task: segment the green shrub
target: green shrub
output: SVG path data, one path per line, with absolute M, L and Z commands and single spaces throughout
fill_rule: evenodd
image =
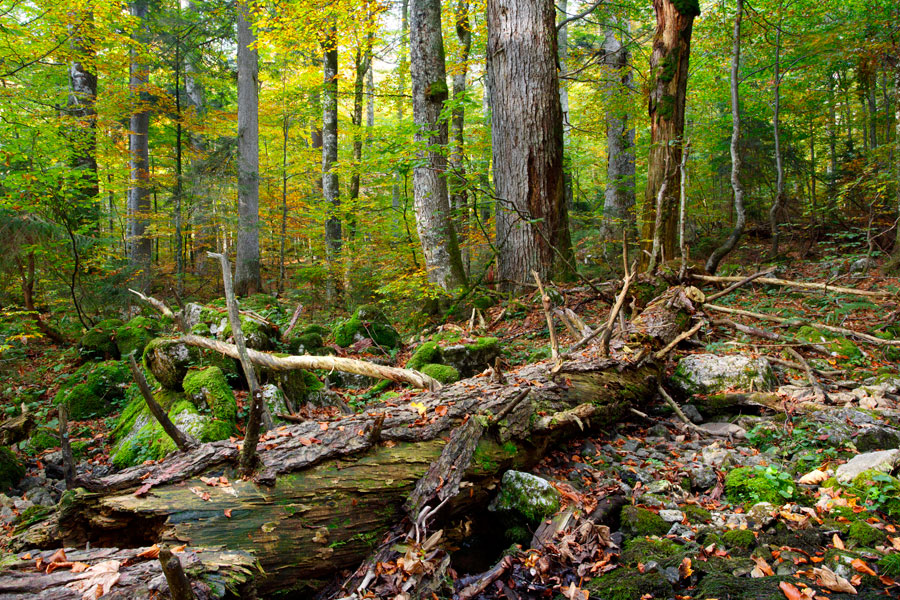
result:
M 19 482 L 25 476 L 25 469 L 23 465 L 12 450 L 8 447 L 0 446 L 0 491 L 5 491 Z
M 756 502 L 769 502 L 775 505 L 780 505 L 794 497 L 795 490 L 791 475 L 771 467 L 756 466 L 736 468 L 729 472 L 725 481 L 725 494 L 732 503 Z

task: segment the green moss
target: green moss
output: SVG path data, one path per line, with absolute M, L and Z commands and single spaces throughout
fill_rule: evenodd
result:
M 199 364 L 201 358 L 200 351 L 196 348 L 171 339 L 155 338 L 145 348 L 143 356 L 143 364 L 155 377 L 160 384 L 168 389 L 178 391 L 182 390 L 182 381 L 190 366 Z
M 48 428 L 42 427 L 36 430 L 30 438 L 28 444 L 28 450 L 33 454 L 38 454 L 46 450 L 59 447 L 61 443 L 54 431 Z
M 333 331 L 336 344 L 342 347 L 347 347 L 353 344 L 357 335 L 366 338 L 370 338 L 379 346 L 389 349 L 397 348 L 400 344 L 400 335 L 390 324 L 382 312 L 371 305 L 365 305 L 358 308 L 355 314 L 350 318 L 336 324 Z
M 489 308 L 495 304 L 494 299 L 489 295 L 480 295 L 472 298 L 471 303 L 472 307 L 477 308 L 481 310 L 485 310 Z
M 672 527 L 667 523 L 657 514 L 645 508 L 633 506 L 623 508 L 621 516 L 621 522 L 623 531 L 633 536 L 665 536 Z
M 886 535 L 881 531 L 862 521 L 856 521 L 851 523 L 848 529 L 848 537 L 860 546 L 872 548 L 886 540 Z
M 529 544 L 533 536 L 527 527 L 520 525 L 515 525 L 505 529 L 504 536 L 510 543 Z
M 79 341 L 78 347 L 82 356 L 91 359 L 119 358 L 119 352 L 115 340 L 116 330 L 124 324 L 120 319 L 107 319 L 99 322 L 86 332 Z
M 878 561 L 879 573 L 896 579 L 896 578 L 900 577 L 900 553 L 894 553 L 883 557 Z
M 457 369 L 452 366 L 430 363 L 421 367 L 420 371 L 443 384 L 447 384 L 459 381 L 460 375 Z
M 446 98 L 449 92 L 448 87 L 446 82 L 442 80 L 435 80 L 428 85 L 426 89 L 426 95 L 432 98 Z
M 499 494 L 489 508 L 502 514 L 513 514 L 520 515 L 531 527 L 535 526 L 544 519 L 553 515 L 559 510 L 560 502 L 560 495 L 558 491 L 541 479 L 531 475 L 515 471 L 507 471 L 503 476 Z
M 330 330 L 326 327 L 322 325 L 318 324 L 311 324 L 302 330 L 302 334 L 316 334 L 323 337 L 329 334 Z
M 726 477 L 725 484 L 725 494 L 732 503 L 757 502 L 769 502 L 775 505 L 780 505 L 794 496 L 794 489 L 790 475 L 778 471 L 773 468 L 757 467 L 743 467 L 731 470 Z
M 0 491 L 4 491 L 16 484 L 25 476 L 25 468 L 11 449 L 7 447 L 0 446 Z
M 159 329 L 158 322 L 152 319 L 140 316 L 136 316 L 127 323 L 116 329 L 115 334 L 115 341 L 120 355 L 124 357 L 132 353 L 137 356 L 141 356 L 145 347 L 155 336 Z
M 661 81 L 668 83 L 674 79 L 677 70 L 678 62 L 677 52 L 669 52 L 663 59 L 660 65 L 660 69 L 658 77 Z
M 20 534 L 32 526 L 46 519 L 54 510 L 53 508 L 41 505 L 32 505 L 26 509 L 13 520 L 14 527 L 14 535 Z
M 659 100 L 657 104 L 656 111 L 658 116 L 663 119 L 670 120 L 674 118 L 675 107 L 676 105 L 676 100 L 674 96 L 665 93 Z
M 242 314 L 239 318 L 241 323 L 241 328 L 245 341 L 246 347 L 262 351 L 272 350 L 274 347 L 274 341 L 272 337 L 273 332 L 270 326 L 255 319 Z M 219 338 L 226 339 L 232 336 L 232 328 L 229 320 Z
M 623 565 L 630 566 L 636 566 L 640 563 L 646 563 L 651 561 L 655 561 L 661 563 L 684 552 L 684 548 L 680 545 L 668 539 L 659 539 L 642 537 L 632 539 L 627 541 L 620 558 Z
M 801 340 L 817 344 L 823 344 L 832 352 L 839 356 L 849 360 L 861 358 L 863 355 L 859 348 L 850 340 L 846 338 L 836 336 L 829 332 L 819 330 L 811 326 L 806 325 L 801 327 L 797 330 L 796 337 Z
M 685 513 L 690 523 L 695 524 L 709 522 L 712 518 L 712 514 L 707 510 L 699 506 L 692 504 L 688 504 L 679 507 L 679 510 Z
M 288 347 L 291 353 L 297 355 L 306 354 L 319 355 L 324 345 L 324 341 L 322 335 L 314 333 L 303 333 L 296 335 L 292 335 L 287 342 Z
M 440 347 L 436 341 L 429 341 L 420 345 L 415 351 L 406 364 L 407 369 L 419 370 L 425 365 L 431 363 L 441 363 L 441 352 Z
M 672 2 L 678 12 L 684 16 L 699 16 L 701 13 L 699 2 L 699 0 L 672 0 Z
M 114 361 L 107 361 L 100 363 L 89 363 L 77 371 L 65 386 L 60 389 L 55 398 L 55 404 L 66 403 L 70 418 L 77 420 L 107 415 L 114 411 L 119 403 L 125 396 L 126 384 L 131 378 L 130 370 L 124 362 Z
M 590 597 L 602 598 L 606 600 L 636 600 L 642 598 L 670 598 L 675 594 L 672 586 L 658 571 L 654 570 L 643 573 L 630 569 L 617 569 L 590 581 L 586 586 L 590 593 Z
M 747 550 L 751 549 L 757 545 L 756 537 L 753 532 L 747 529 L 735 529 L 724 532 L 721 537 L 723 542 L 728 549 L 735 548 L 743 550 Z
M 189 398 L 195 402 L 208 407 L 216 419 L 230 423 L 236 423 L 237 404 L 233 393 L 224 374 L 218 367 L 211 367 L 198 371 L 190 371 L 183 380 L 184 389 Z

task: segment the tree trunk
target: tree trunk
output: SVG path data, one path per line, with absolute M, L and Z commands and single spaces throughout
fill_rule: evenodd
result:
M 151 240 L 146 234 L 151 210 L 149 182 L 150 177 L 149 152 L 149 127 L 148 96 L 145 89 L 148 83 L 148 69 L 136 49 L 131 48 L 131 57 L 129 89 L 133 106 L 130 121 L 129 143 L 131 156 L 130 163 L 130 182 L 128 194 L 128 255 L 132 266 L 141 271 L 135 287 L 144 292 L 149 292 L 151 259 Z M 146 34 L 148 6 L 147 0 L 136 0 L 131 6 L 131 13 L 139 22 L 135 35 L 135 42 L 140 44 Z
M 304 580 L 313 590 L 340 569 L 353 568 L 378 544 L 386 531 L 404 516 L 404 502 L 417 509 L 429 484 L 463 473 L 468 490 L 452 499 L 440 518 L 486 503 L 496 482 L 507 468 L 529 468 L 558 440 L 582 434 L 582 426 L 591 430 L 609 426 L 627 414 L 630 407 L 642 409 L 655 393 L 660 367 L 651 360 L 631 361 L 601 357 L 596 345 L 556 369 L 547 361 L 518 369 L 510 385 L 496 384 L 481 376 L 410 398 L 423 405 L 418 409 L 409 403 L 370 405 L 364 414 L 343 417 L 327 423 L 311 421 L 273 431 L 259 441 L 258 450 L 264 468 L 254 480 L 236 480 L 233 468 L 239 451 L 231 440 L 205 444 L 190 453 L 174 453 L 161 463 L 141 465 L 98 480 L 80 482 L 96 492 L 73 495 L 54 519 L 31 529 L 13 542 L 15 547 L 55 546 L 61 541 L 69 546 L 116 544 L 120 547 L 178 540 L 192 548 L 220 546 L 253 554 L 265 573 L 258 582 L 260 592 L 267 595 Z M 651 303 L 627 331 L 637 337 L 612 344 L 614 349 L 641 340 L 657 349 L 672 341 L 690 319 L 692 289 L 673 288 Z M 428 471 L 431 464 L 445 465 L 455 446 L 447 440 L 464 423 L 477 423 L 481 428 L 473 456 L 452 463 L 447 473 Z M 208 484 L 201 475 L 225 476 Z
M 731 180 L 735 213 L 736 218 L 734 227 L 730 235 L 723 245 L 716 249 L 708 258 L 705 269 L 708 274 L 714 275 L 721 260 L 735 248 L 743 232 L 746 220 L 746 215 L 743 201 L 744 190 L 740 180 L 740 174 L 742 159 L 739 146 L 740 138 L 740 98 L 739 94 L 740 72 L 740 40 L 743 11 L 743 0 L 736 0 L 737 4 L 734 25 L 730 91 L 731 95 L 732 119 L 732 131 L 730 147 L 730 152 L 732 161 Z
M 773 131 L 775 150 L 776 172 L 776 196 L 769 212 L 770 229 L 772 241 L 771 252 L 772 259 L 778 255 L 780 239 L 779 217 L 783 208 L 784 200 L 784 174 L 783 161 L 780 142 L 780 88 L 782 77 L 780 69 L 782 24 L 783 16 L 783 0 L 779 0 L 778 19 L 776 29 L 774 75 L 774 87 Z
M 574 192 L 571 160 L 569 160 L 570 132 L 571 126 L 569 122 L 569 94 L 567 77 L 568 73 L 568 22 L 558 28 L 557 37 L 559 73 L 560 83 L 559 91 L 563 125 L 564 179 L 564 193 L 567 210 L 572 210 L 574 202 Z M 568 0 L 560 0 L 557 6 L 560 16 L 560 21 L 564 22 L 567 18 Z
M 408 68 L 407 52 L 408 48 L 408 14 L 409 0 L 401 0 L 400 13 L 401 25 L 399 47 L 399 62 L 397 72 L 398 85 L 397 89 L 396 112 L 397 127 L 401 127 L 404 116 L 406 85 L 406 79 Z M 394 174 L 394 181 L 392 185 L 392 206 L 396 211 L 401 205 L 401 188 L 404 175 L 397 169 Z
M 75 121 L 69 133 L 72 146 L 71 163 L 78 176 L 76 203 L 74 214 L 75 222 L 81 225 L 90 225 L 93 231 L 98 232 L 100 220 L 98 172 L 96 154 L 96 138 L 97 126 L 95 105 L 97 94 L 97 77 L 94 64 L 95 52 L 91 46 L 94 35 L 93 14 L 89 8 L 81 13 L 83 17 L 80 25 L 72 28 L 72 45 L 76 59 L 71 61 L 68 68 L 69 82 L 68 113 Z
M 453 97 L 455 101 L 451 117 L 451 126 L 452 148 L 449 163 L 451 175 L 448 184 L 450 196 L 450 207 L 453 212 L 460 242 L 465 259 L 466 272 L 468 275 L 470 254 L 464 244 L 470 227 L 470 209 L 468 202 L 464 144 L 465 112 L 462 102 L 466 93 L 467 83 L 468 62 L 472 43 L 471 25 L 468 17 L 469 0 L 459 0 L 456 11 L 456 31 L 460 48 L 457 70 L 453 76 Z
M 370 69 L 372 61 L 372 45 L 374 37 L 372 33 L 368 33 L 363 47 L 358 47 L 356 51 L 354 69 L 355 73 L 354 88 L 354 100 L 352 117 L 353 129 L 353 144 L 352 153 L 353 169 L 350 182 L 349 197 L 350 206 L 349 213 L 352 215 L 356 213 L 356 201 L 359 197 L 360 183 L 360 166 L 364 141 L 364 137 L 362 129 L 365 93 L 366 76 Z M 348 223 L 348 238 L 352 239 L 356 232 L 356 225 L 355 218 L 351 217 Z
M 322 137 L 322 187 L 326 207 L 325 240 L 330 272 L 327 284 L 327 295 L 334 299 L 339 293 L 341 277 L 342 224 L 340 213 L 339 183 L 337 172 L 333 169 L 338 160 L 338 45 L 336 22 L 332 22 L 329 26 L 322 43 L 324 63 L 323 74 L 324 79 L 322 101 L 323 118 Z
M 605 117 L 607 134 L 607 178 L 604 196 L 603 225 L 603 236 L 609 248 L 613 242 L 622 242 L 626 237 L 636 241 L 635 194 L 635 128 L 629 125 L 629 115 L 622 99 L 633 89 L 633 75 L 630 52 L 619 38 L 622 34 L 615 28 L 616 24 L 627 29 L 629 21 L 614 19 L 605 33 L 603 48 L 605 55 L 605 62 L 617 83 L 608 87 L 606 92 L 607 108 Z M 607 260 L 612 264 L 618 264 L 611 257 L 607 252 Z
M 657 23 L 650 62 L 651 72 L 649 106 L 651 137 L 647 184 L 644 204 L 641 246 L 647 253 L 651 250 L 654 237 L 659 239 L 662 256 L 657 258 L 662 262 L 675 257 L 678 225 L 678 203 L 680 184 L 680 169 L 691 36 L 694 18 L 700 14 L 699 3 L 695 0 L 685 0 L 677 3 L 684 12 L 680 12 L 673 0 L 653 0 Z M 641 264 L 646 267 L 651 260 L 646 252 L 641 253 Z M 659 198 L 662 189 L 665 193 Z M 657 203 L 660 210 L 657 216 Z
M 501 284 L 514 290 L 530 279 L 533 270 L 543 279 L 572 275 L 573 259 L 563 181 L 563 127 L 556 62 L 557 54 L 555 7 L 552 0 L 490 0 L 487 5 L 488 37 L 488 54 L 491 58 L 493 167 L 497 200 L 496 233 L 498 252 L 497 263 Z
M 259 145 L 258 122 L 258 53 L 255 46 L 256 37 L 252 27 L 249 0 L 241 0 L 238 5 L 238 54 L 237 58 L 238 72 L 238 228 L 235 273 L 235 293 L 239 296 L 249 296 L 261 290 L 259 238 Z
M 441 11 L 440 0 L 412 0 L 410 4 L 410 65 L 412 84 L 414 122 L 416 127 L 415 138 L 420 160 L 414 170 L 414 196 L 417 228 L 423 251 L 429 281 L 446 290 L 451 290 L 464 284 L 466 280 L 455 230 L 451 219 L 446 176 L 447 162 L 445 153 L 448 139 L 447 121 L 440 117 L 448 96 L 441 25 Z

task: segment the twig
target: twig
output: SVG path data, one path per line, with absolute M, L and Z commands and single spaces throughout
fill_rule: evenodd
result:
M 712 302 L 712 301 L 728 294 L 748 284 L 753 281 L 771 273 L 776 269 L 772 268 L 767 270 L 759 272 L 738 281 L 729 286 L 723 290 L 720 291 L 706 297 L 706 302 Z
M 800 370 L 805 370 L 805 368 L 802 364 L 777 357 L 769 356 L 764 356 L 769 362 L 790 368 Z M 815 372 L 823 376 L 832 376 L 841 374 L 845 371 L 839 370 L 827 370 L 812 368 Z
M 526 388 L 518 393 L 496 416 L 494 419 L 495 422 L 499 422 L 511 412 L 528 396 L 530 389 Z
M 664 357 L 681 342 L 689 338 L 699 331 L 704 324 L 701 320 L 688 330 L 680 334 L 666 346 L 655 354 L 655 359 L 659 360 Z
M 283 342 L 286 342 L 290 334 L 299 321 L 299 318 L 303 308 L 303 304 L 299 303 L 298 304 L 292 316 L 288 326 L 281 338 Z
M 67 414 L 68 410 L 65 401 L 59 405 L 58 411 L 59 431 L 63 461 L 64 476 L 67 490 L 74 488 L 75 476 L 74 459 L 70 444 Z
M 145 401 L 150 411 L 162 427 L 165 432 L 173 441 L 178 449 L 183 452 L 199 447 L 199 443 L 192 437 L 179 430 L 159 404 L 154 399 L 148 383 L 143 373 L 138 366 L 133 353 L 129 355 L 129 364 L 132 374 Z
M 764 284 L 812 290 L 818 290 L 855 295 L 873 297 L 890 297 L 894 295 L 886 291 L 880 291 L 862 290 L 835 286 L 831 286 L 827 283 L 807 282 L 798 282 L 775 278 L 759 277 L 757 281 Z M 698 280 L 710 282 L 734 282 L 743 280 L 738 276 L 719 276 L 701 275 L 697 274 L 692 276 Z
M 823 403 L 827 401 L 827 395 L 816 377 L 814 372 L 804 357 L 794 349 L 790 347 L 786 348 L 786 349 L 798 363 L 802 366 L 806 373 L 808 379 L 814 391 L 816 401 Z
M 607 355 L 609 351 L 609 343 L 616 318 L 624 303 L 629 288 L 635 276 L 636 265 L 633 265 L 631 271 L 626 271 L 626 275 L 624 280 L 622 289 L 616 300 L 615 304 L 611 309 L 600 339 L 600 351 L 603 356 Z
M 852 336 L 871 343 L 875 345 L 886 345 L 891 346 L 900 345 L 900 340 L 885 340 L 872 336 L 868 334 L 844 328 L 813 322 L 800 318 L 800 321 L 809 323 L 811 326 L 847 336 Z M 706 303 L 703 308 L 719 312 L 740 315 L 763 320 L 767 320 L 783 324 L 792 324 L 799 319 L 788 319 L 765 314 L 715 305 Z
M 169 592 L 172 600 L 194 600 L 195 596 L 180 560 L 166 547 L 160 549 L 158 558 L 169 587 Z
M 138 291 L 129 288 L 128 291 L 139 297 L 140 299 L 149 304 L 156 309 L 166 317 L 173 318 L 173 320 L 175 316 L 172 310 L 163 302 L 155 298 L 146 295 Z
M 532 274 L 536 282 L 541 298 L 543 310 L 548 324 L 551 348 L 551 357 L 555 362 L 559 363 L 559 348 L 550 308 L 550 298 L 545 292 L 539 276 L 537 272 L 532 269 Z
M 777 333 L 738 323 L 725 319 L 715 319 L 711 322 L 717 326 L 727 327 L 750 335 L 778 342 L 783 342 L 778 346 L 784 346 L 795 342 Z M 830 356 L 830 352 L 823 346 L 816 344 L 797 341 L 796 345 Z
M 562 358 L 567 358 L 574 352 L 580 349 L 596 337 L 605 331 L 605 327 L 601 326 L 588 335 L 583 338 L 577 342 L 566 351 L 562 356 Z
M 677 404 L 660 384 L 657 389 L 664 400 L 674 411 L 679 418 L 685 425 L 690 430 L 702 435 L 725 437 L 729 436 L 726 434 L 719 434 L 709 431 L 698 426 L 689 420 Z

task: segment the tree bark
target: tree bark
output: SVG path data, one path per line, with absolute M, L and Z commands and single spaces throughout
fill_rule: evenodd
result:
M 466 93 L 468 65 L 472 42 L 471 26 L 468 14 L 469 8 L 469 0 L 459 0 L 456 9 L 456 32 L 460 46 L 457 69 L 452 79 L 454 104 L 451 117 L 451 126 L 452 148 L 449 163 L 451 175 L 449 183 L 450 199 L 450 207 L 455 217 L 460 243 L 464 247 L 470 224 L 470 208 L 468 204 L 468 197 L 465 160 L 465 110 L 462 103 Z M 465 258 L 467 275 L 469 270 L 469 251 L 463 248 Z
M 148 68 L 141 57 L 139 51 L 131 48 L 131 59 L 129 89 L 133 103 L 129 129 L 130 163 L 130 181 L 128 195 L 128 254 L 132 267 L 141 271 L 136 284 L 140 291 L 148 292 L 150 283 L 151 251 L 151 240 L 146 233 L 151 211 L 149 180 L 149 125 L 150 117 L 147 105 L 148 97 L 145 89 L 148 83 Z M 135 41 L 140 45 L 146 36 L 148 5 L 148 0 L 136 0 L 131 6 L 131 13 L 139 22 L 135 35 Z
M 416 129 L 415 140 L 418 150 L 419 161 L 413 172 L 416 221 L 429 281 L 446 290 L 451 290 L 464 284 L 466 280 L 455 230 L 451 217 L 446 176 L 447 169 L 446 148 L 448 140 L 448 124 L 441 114 L 448 96 L 441 24 L 441 0 L 411 0 L 410 5 L 410 68 L 412 81 L 413 115 Z
M 235 273 L 235 293 L 239 296 L 249 296 L 261 290 L 259 238 L 259 144 L 258 121 L 258 53 L 256 47 L 256 36 L 252 28 L 249 0 L 241 0 L 238 4 L 238 42 L 237 46 L 238 82 L 238 228 Z
M 368 32 L 362 46 L 357 48 L 354 67 L 355 74 L 354 89 L 354 100 L 352 117 L 353 129 L 353 144 L 352 153 L 353 169 L 349 188 L 350 215 L 355 214 L 356 210 L 356 201 L 359 197 L 360 183 L 360 172 L 363 147 L 365 138 L 362 130 L 365 93 L 366 76 L 370 69 L 372 61 L 372 48 L 374 33 Z M 351 217 L 348 224 L 348 238 L 355 238 L 356 226 L 355 218 Z
M 740 98 L 739 93 L 740 71 L 740 44 L 741 26 L 743 11 L 743 0 L 736 0 L 737 4 L 734 25 L 730 92 L 731 96 L 732 120 L 732 131 L 730 149 L 732 163 L 731 176 L 731 181 L 736 219 L 733 230 L 725 242 L 710 255 L 705 266 L 705 270 L 709 275 L 714 275 L 721 260 L 735 248 L 742 234 L 745 225 L 746 217 L 743 200 L 744 190 L 740 180 L 741 158 L 739 143 L 740 139 Z
M 568 0 L 560 0 L 557 5 L 562 26 L 557 29 L 558 60 L 560 84 L 559 90 L 563 125 L 564 181 L 564 193 L 567 210 L 572 210 L 574 202 L 574 192 L 572 167 L 568 152 L 571 126 L 569 120 L 569 93 L 567 77 L 568 73 L 568 27 L 567 18 Z
M 396 114 L 397 126 L 400 127 L 404 118 L 404 114 L 406 86 L 406 78 L 408 70 L 408 16 L 409 0 L 401 0 L 400 11 L 401 26 L 399 44 L 399 61 L 397 71 L 398 84 L 397 89 Z M 394 174 L 394 181 L 392 185 L 392 206 L 396 211 L 401 205 L 401 181 L 404 177 L 397 169 Z
M 493 167 L 497 199 L 496 234 L 498 251 L 497 264 L 501 282 L 506 288 L 517 289 L 527 282 L 533 269 L 545 280 L 557 276 L 570 276 L 573 264 L 563 177 L 563 128 L 556 61 L 557 57 L 556 10 L 552 0 L 489 0 L 487 7 L 488 35 L 488 54 L 491 58 Z
M 621 33 L 611 26 L 606 32 L 603 47 L 605 54 L 605 63 L 617 82 L 606 90 L 607 108 L 606 114 L 607 152 L 607 179 L 604 196 L 603 225 L 603 235 L 609 246 L 614 242 L 622 242 L 626 236 L 633 241 L 637 239 L 635 209 L 635 128 L 629 124 L 629 115 L 622 99 L 623 95 L 631 93 L 633 86 L 633 74 L 630 51 L 620 39 Z M 628 28 L 628 21 L 615 19 L 610 24 L 618 24 L 622 27 Z M 610 263 L 618 262 L 610 259 L 615 257 L 606 256 Z
M 694 18 L 701 13 L 697 0 L 686 0 L 677 4 L 685 12 L 680 12 L 673 0 L 653 0 L 657 23 L 650 62 L 651 72 L 649 106 L 651 137 L 647 184 L 644 203 L 641 248 L 649 252 L 655 237 L 660 240 L 661 262 L 675 258 L 678 224 L 678 202 L 680 186 L 680 171 L 691 35 Z M 649 264 L 648 254 L 644 251 L 641 255 L 641 265 L 645 267 Z M 657 202 L 659 192 L 664 189 L 661 202 Z M 657 203 L 660 209 L 657 216 Z
M 773 121 L 773 131 L 775 150 L 776 174 L 776 195 L 769 212 L 769 220 L 772 243 L 771 248 L 772 259 L 779 254 L 780 236 L 779 217 L 784 205 L 784 171 L 780 140 L 780 102 L 781 98 L 780 87 L 782 79 L 781 70 L 781 42 L 783 14 L 783 0 L 779 0 L 778 17 L 776 28 L 774 73 L 774 98 Z
M 322 99 L 323 118 L 322 137 L 322 186 L 326 209 L 325 237 L 326 249 L 331 272 L 328 278 L 327 296 L 334 298 L 338 295 L 342 278 L 340 272 L 342 241 L 342 223 L 340 213 L 340 204 L 338 175 L 334 168 L 338 160 L 338 43 L 336 22 L 332 22 L 329 26 L 322 43 L 324 63 L 323 74 L 324 81 Z
M 96 149 L 97 116 L 95 106 L 97 94 L 97 77 L 94 63 L 95 55 L 91 41 L 94 37 L 93 14 L 89 9 L 81 11 L 82 21 L 72 28 L 72 46 L 76 58 L 69 63 L 68 71 L 69 81 L 68 113 L 75 121 L 69 133 L 72 146 L 71 163 L 78 176 L 77 189 L 77 204 L 74 215 L 78 225 L 89 225 L 96 233 L 100 224 L 98 170 L 97 166 Z

